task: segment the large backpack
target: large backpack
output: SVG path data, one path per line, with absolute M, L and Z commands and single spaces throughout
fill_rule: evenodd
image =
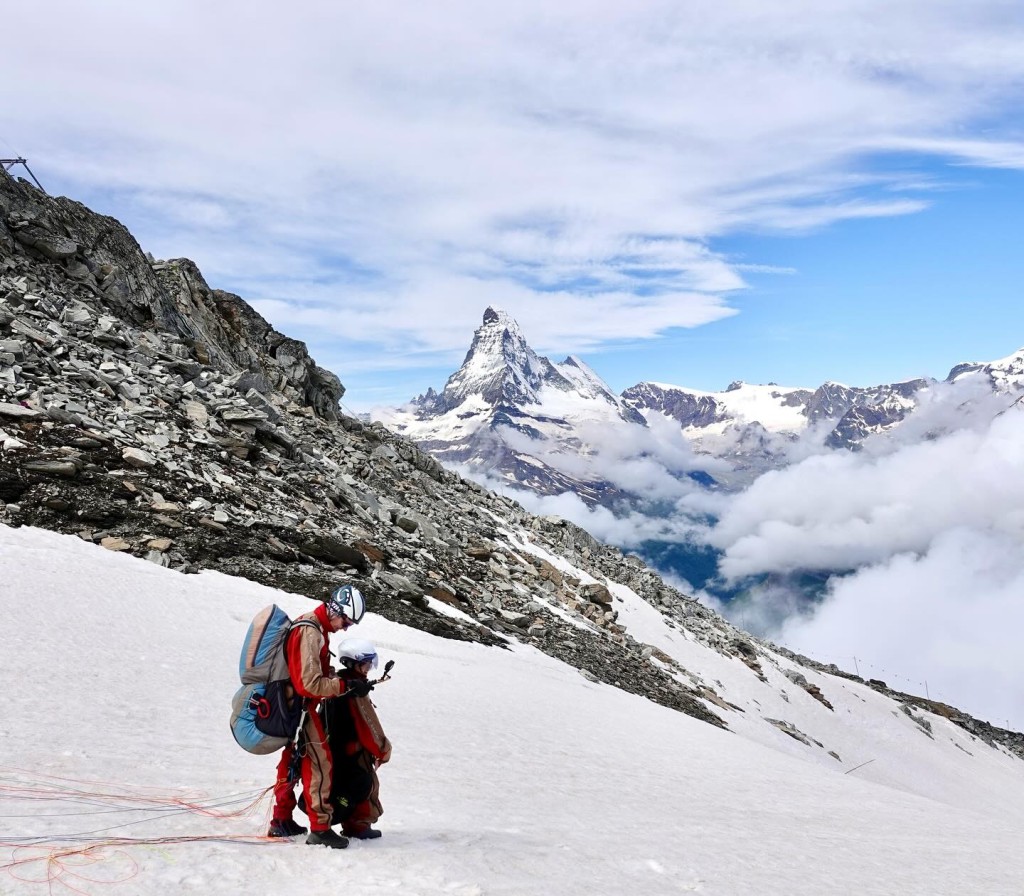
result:
M 295 693 L 289 677 L 285 647 L 288 636 L 294 626 L 319 626 L 311 620 L 300 620 L 295 623 L 276 605 L 271 605 L 257 614 L 250 625 L 243 643 L 239 664 L 242 686 L 233 697 L 230 725 L 234 738 L 243 749 L 254 754 L 272 753 L 286 746 L 295 736 L 302 715 L 303 699 Z

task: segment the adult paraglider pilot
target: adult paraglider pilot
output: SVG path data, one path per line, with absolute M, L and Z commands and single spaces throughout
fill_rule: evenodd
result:
M 290 772 L 295 748 L 299 750 L 304 801 L 311 829 L 305 843 L 344 849 L 349 840 L 331 830 L 330 792 L 333 778 L 331 755 L 320 716 L 316 711 L 321 699 L 343 695 L 351 683 L 335 674 L 329 662 L 329 633 L 345 630 L 361 620 L 365 612 L 365 601 L 360 591 L 351 585 L 344 585 L 335 589 L 325 603 L 296 621 L 311 620 L 315 625 L 293 625 L 285 644 L 289 677 L 296 692 L 305 699 L 306 714 L 298 735 L 297 748 L 290 745 L 284 750 L 277 769 L 277 781 L 274 789 L 275 805 L 268 835 L 272 837 L 287 837 L 307 832 L 291 818 L 296 802 L 294 791 L 295 782 Z

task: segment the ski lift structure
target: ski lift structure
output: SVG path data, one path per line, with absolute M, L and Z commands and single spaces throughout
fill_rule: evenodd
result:
M 21 165 L 29 175 L 34 183 L 42 192 L 47 193 L 29 167 L 26 159 L 22 157 L 15 158 L 0 159 L 0 166 L 3 166 L 5 171 L 10 172 L 11 168 L 16 165 Z

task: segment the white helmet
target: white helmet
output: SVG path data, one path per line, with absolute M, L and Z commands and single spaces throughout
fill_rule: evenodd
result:
M 327 609 L 330 614 L 336 616 L 343 616 L 347 618 L 353 623 L 357 623 L 362 619 L 365 612 L 365 600 L 358 588 L 350 585 L 343 585 L 336 588 L 326 602 Z
M 351 667 L 368 661 L 372 663 L 372 668 L 376 669 L 378 665 L 378 657 L 376 647 L 371 641 L 357 638 L 349 638 L 342 642 L 339 649 L 338 657 L 345 666 Z

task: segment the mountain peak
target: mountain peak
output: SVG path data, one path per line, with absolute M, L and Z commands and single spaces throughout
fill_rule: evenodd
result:
M 431 391 L 413 401 L 420 421 L 446 414 L 456 408 L 482 403 L 502 415 L 509 412 L 518 417 L 526 407 L 536 407 L 550 400 L 540 393 L 550 390 L 586 403 L 597 399 L 612 408 L 615 414 L 630 422 L 646 427 L 645 418 L 632 408 L 624 405 L 603 380 L 580 358 L 570 355 L 562 363 L 554 363 L 536 353 L 527 342 L 516 320 L 500 308 L 490 305 L 486 309 L 461 367 L 451 375 L 440 395 Z M 559 407 L 564 409 L 564 400 L 559 400 Z
M 438 400 L 432 403 L 430 410 L 440 409 L 442 413 L 463 404 L 471 395 L 480 395 L 485 402 L 495 407 L 505 404 L 531 404 L 537 401 L 537 390 L 543 380 L 554 372 L 551 363 L 536 354 L 527 343 L 517 322 L 503 310 L 488 305 L 483 315 L 482 323 L 475 332 L 471 345 L 461 366 L 448 380 Z
M 510 323 L 515 324 L 515 321 L 504 311 L 493 306 L 488 306 L 483 315 L 483 325 L 494 323 Z

